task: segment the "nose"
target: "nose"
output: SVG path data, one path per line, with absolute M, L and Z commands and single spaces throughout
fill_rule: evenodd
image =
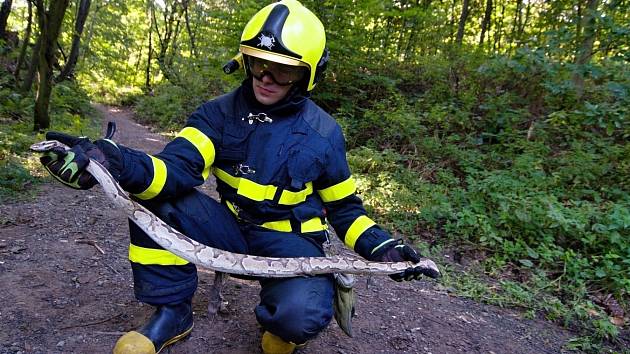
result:
M 274 82 L 270 74 L 266 72 L 264 72 L 262 77 L 260 81 L 265 84 L 273 84 Z

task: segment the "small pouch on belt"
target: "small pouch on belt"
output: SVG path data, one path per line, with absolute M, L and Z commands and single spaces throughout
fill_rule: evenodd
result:
M 354 285 L 356 284 L 356 280 L 354 276 L 350 274 L 338 273 L 334 273 L 335 285 L 335 295 L 334 304 L 335 318 L 339 326 L 349 337 L 353 337 L 353 334 L 351 320 L 355 313 L 355 306 Z

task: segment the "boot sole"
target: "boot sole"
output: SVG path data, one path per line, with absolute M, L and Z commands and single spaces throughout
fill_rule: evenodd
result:
M 160 348 L 156 353 L 157 354 L 158 354 L 166 347 L 173 344 L 178 341 L 189 335 L 192 331 L 194 324 L 191 327 L 182 333 L 173 337 L 163 344 Z

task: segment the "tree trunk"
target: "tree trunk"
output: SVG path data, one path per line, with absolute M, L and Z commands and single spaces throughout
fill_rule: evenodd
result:
M 145 86 L 146 92 L 151 92 L 151 65 L 153 48 L 152 47 L 152 35 L 153 31 L 152 24 L 153 19 L 151 19 L 151 21 L 149 31 L 149 42 L 148 51 L 147 64 L 145 74 L 146 77 L 145 82 Z
M 26 58 L 26 53 L 30 40 L 32 29 L 32 4 L 30 0 L 27 0 L 28 10 L 27 25 L 23 41 L 14 74 L 16 86 L 19 84 L 20 75 L 20 71 L 25 62 Z
M 513 20 L 511 34 L 510 32 L 508 51 L 513 47 L 515 41 L 521 41 L 518 37 L 519 27 L 520 29 L 522 16 L 521 14 L 522 12 L 522 6 L 523 0 L 516 0 L 516 7 Z
M 29 69 L 20 89 L 21 92 L 25 94 L 30 91 L 36 74 L 39 62 L 39 54 L 41 47 L 41 33 L 37 39 L 32 51 L 30 60 Z
M 56 44 L 57 46 L 58 51 L 59 49 L 59 53 L 63 59 L 64 62 L 67 62 L 68 58 L 63 49 L 63 48 L 59 42 L 58 40 Z M 55 61 L 56 68 L 59 70 L 61 70 L 61 68 L 58 62 L 59 61 Z
M 575 20 L 576 26 L 576 43 L 578 42 L 582 35 L 582 24 L 583 20 L 582 15 L 582 5 L 581 1 L 579 1 L 576 7 L 576 22 Z
M 168 81 L 175 85 L 181 84 L 178 79 L 177 75 L 173 71 L 169 59 L 167 55 L 174 36 L 176 37 L 179 30 L 179 25 L 183 11 L 177 2 L 175 0 L 169 10 L 168 4 L 165 4 L 163 16 L 164 20 L 164 32 L 160 34 L 158 23 L 155 14 L 155 7 L 151 6 L 152 19 L 155 31 L 158 38 L 159 47 L 159 51 L 156 58 L 162 73 Z
M 505 13 L 505 5 L 503 2 L 501 5 L 501 13 L 499 17 L 498 16 L 498 21 L 495 32 L 494 39 L 493 47 L 493 51 L 499 51 L 501 48 L 501 42 L 503 30 L 503 26 L 504 22 L 503 20 Z
M 41 48 L 39 52 L 39 63 L 38 67 L 39 81 L 34 111 L 34 130 L 37 131 L 49 128 L 50 124 L 49 112 L 48 112 L 53 81 L 53 63 L 57 47 L 57 43 L 66 9 L 70 0 L 50 0 L 48 12 L 45 10 L 43 0 L 36 0 L 36 5 L 41 35 Z
M 530 20 L 531 18 L 531 11 L 532 3 L 528 1 L 525 12 L 525 18 L 522 22 L 521 26 L 519 30 L 519 38 L 522 39 L 523 37 L 525 28 L 527 28 Z
M 63 69 L 55 81 L 60 82 L 66 80 L 73 75 L 74 70 L 79 56 L 79 53 L 81 38 L 89 11 L 91 3 L 91 0 L 80 0 L 75 23 L 71 51 L 68 59 Z
M 451 3 L 450 10 L 449 29 L 449 42 L 452 43 L 453 41 L 453 36 L 455 32 L 454 28 L 455 26 L 455 16 L 456 18 L 455 9 L 456 1 L 453 0 Z
M 179 17 L 176 22 L 175 28 L 173 32 L 171 43 L 169 47 L 170 51 L 170 56 L 167 52 L 165 63 L 166 61 L 167 67 L 171 69 L 171 72 L 173 72 L 172 68 L 174 59 L 177 54 L 179 46 L 178 45 L 178 36 L 180 32 L 181 17 Z
M 90 51 L 90 46 L 94 33 L 94 28 L 95 24 L 99 22 L 99 10 L 105 7 L 105 5 L 101 4 L 100 7 L 98 1 L 95 6 L 91 10 L 90 23 L 88 26 L 87 32 L 82 42 L 83 43 L 82 47 L 83 55 L 87 55 Z
M 11 12 L 12 0 L 4 0 L 1 5 L 0 8 L 0 39 L 6 39 L 6 30 L 8 18 Z
M 463 0 L 463 3 L 461 15 L 459 20 L 457 36 L 456 37 L 456 43 L 459 45 L 463 44 L 462 43 L 463 38 L 464 34 L 466 21 L 469 14 L 469 0 Z
M 492 0 L 487 0 L 485 10 L 484 17 L 481 24 L 481 32 L 479 42 L 479 46 L 483 46 L 483 45 L 485 38 L 485 33 L 490 30 L 492 14 L 493 6 Z
M 189 0 L 184 0 L 182 4 L 184 10 L 185 20 L 186 27 L 188 35 L 190 41 L 191 51 L 193 58 L 197 58 L 197 53 L 195 41 L 195 35 L 192 30 L 190 25 L 189 10 Z
M 581 19 L 583 32 L 581 38 L 581 42 L 578 48 L 577 47 L 575 62 L 577 69 L 573 76 L 573 81 L 576 87 L 578 99 L 582 98 L 584 87 L 584 75 L 582 71 L 582 67 L 590 63 L 593 53 L 593 48 L 596 37 L 596 17 L 599 0 L 587 0 L 586 6 L 586 10 Z

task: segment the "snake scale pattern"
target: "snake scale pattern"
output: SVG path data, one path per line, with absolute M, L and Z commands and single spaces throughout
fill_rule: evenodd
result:
M 106 169 L 98 161 L 91 160 L 86 170 L 92 174 L 102 187 L 108 198 L 156 242 L 165 249 L 182 258 L 197 265 L 219 272 L 243 275 L 265 277 L 288 277 L 334 273 L 384 275 L 398 273 L 409 267 L 421 267 L 434 269 L 438 271 L 436 264 L 429 259 L 424 258 L 418 263 L 402 262 L 390 263 L 366 261 L 358 258 L 334 257 L 272 258 L 233 253 L 210 247 L 193 240 L 169 226 L 147 209 L 130 198 Z M 45 141 L 31 145 L 31 150 L 38 152 L 46 152 L 56 147 L 66 149 L 67 146 L 57 141 Z

